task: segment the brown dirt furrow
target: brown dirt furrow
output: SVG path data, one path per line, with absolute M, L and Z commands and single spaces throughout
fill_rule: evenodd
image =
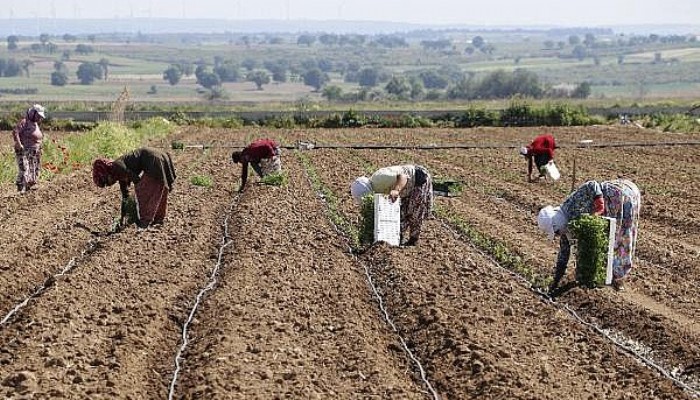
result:
M 193 328 L 193 341 L 185 356 L 185 367 L 176 391 L 186 398 L 424 398 L 424 388 L 416 382 L 411 365 L 400 350 L 397 339 L 383 322 L 359 266 L 346 251 L 342 240 L 327 222 L 322 205 L 305 179 L 302 167 L 290 152 L 284 160 L 290 181 L 286 187 L 251 186 L 244 193 L 231 218 L 233 244 L 227 250 L 218 288 L 205 299 Z
M 444 398 L 582 398 L 593 393 L 600 397 L 683 398 L 687 396 L 650 370 L 639 366 L 635 360 L 621 356 L 610 343 L 576 322 L 557 308 L 547 305 L 463 241 L 458 239 L 436 221 L 430 221 L 419 244 L 414 248 L 392 248 L 382 245 L 374 246 L 360 258 L 370 267 L 396 323 L 428 370 L 428 375 Z M 333 189 L 342 202 L 349 202 L 344 184 L 338 183 L 328 167 L 333 161 L 321 155 L 314 155 L 313 159 L 322 175 L 324 183 Z M 336 170 L 355 170 L 345 159 L 342 164 L 336 164 Z M 613 379 L 618 370 L 626 370 L 625 380 Z M 387 159 L 383 165 L 400 161 Z
M 79 263 L 71 273 L 58 279 L 52 287 L 28 305 L 0 334 L 0 398 L 164 398 L 174 366 L 174 354 L 180 339 L 180 325 L 187 311 L 187 304 L 207 276 L 220 232 L 218 217 L 230 194 L 225 183 L 228 178 L 221 156 L 204 160 L 188 152 L 173 155 L 179 176 L 170 199 L 169 210 L 165 225 L 142 230 L 131 227 L 102 241 L 96 251 Z M 193 186 L 188 181 L 191 173 L 211 174 L 218 183 L 210 189 Z M 118 193 L 111 191 L 103 195 L 118 204 Z

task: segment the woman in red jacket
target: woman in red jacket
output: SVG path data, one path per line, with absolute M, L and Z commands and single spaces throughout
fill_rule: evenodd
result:
M 239 192 L 244 190 L 247 182 L 248 172 L 248 165 L 250 164 L 254 170 L 261 178 L 267 175 L 280 172 L 281 170 L 281 152 L 279 144 L 271 139 L 258 139 L 247 146 L 241 151 L 237 151 L 233 152 L 231 157 L 233 162 L 242 164 L 241 181 Z
M 534 182 L 532 177 L 533 161 L 537 167 L 539 173 L 539 177 L 543 177 L 544 175 L 542 171 L 544 166 L 554 159 L 554 151 L 556 147 L 554 136 L 545 134 L 536 137 L 529 146 L 523 146 L 520 150 L 520 154 L 528 159 L 528 182 Z

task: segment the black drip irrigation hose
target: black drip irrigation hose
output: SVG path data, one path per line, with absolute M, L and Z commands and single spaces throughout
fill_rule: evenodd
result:
M 361 262 L 352 248 L 348 243 L 347 238 L 340 228 L 328 218 L 328 221 L 334 229 L 338 235 L 346 239 L 344 243 L 348 252 L 353 258 L 355 262 L 363 267 L 366 278 L 372 292 L 377 302 L 385 321 L 395 333 L 401 343 L 403 349 L 406 354 L 413 362 L 418 370 L 421 379 L 433 400 L 439 400 L 440 398 L 437 392 L 433 387 L 428 378 L 425 369 L 418 358 L 410 349 L 406 341 L 401 334 L 391 318 L 383 300 L 376 286 L 366 263 Z M 324 205 L 324 207 L 329 208 L 322 193 L 316 191 L 316 196 Z M 305 167 L 304 169 L 305 175 L 311 188 L 313 188 L 313 183 Z
M 189 343 L 189 328 L 202 301 L 205 295 L 216 287 L 225 249 L 233 243 L 229 234 L 229 220 L 233 211 L 240 201 L 241 194 L 236 194 L 222 223 L 223 231 L 223 235 L 219 249 L 216 263 L 211 272 L 207 285 L 200 290 L 195 298 L 195 303 L 189 312 L 187 320 L 183 323 L 181 336 L 182 342 L 175 356 L 175 367 L 170 385 L 169 386 L 168 399 L 171 400 L 175 397 L 175 389 L 178 377 L 182 368 L 183 354 Z
M 566 312 L 570 315 L 577 321 L 588 328 L 597 333 L 610 342 L 621 352 L 624 353 L 650 368 L 654 369 L 662 376 L 668 379 L 674 384 L 687 392 L 695 398 L 700 398 L 700 389 L 692 386 L 675 377 L 668 370 L 625 343 L 621 340 L 613 337 L 609 332 L 592 323 L 585 320 L 574 310 L 567 304 L 556 302 L 550 294 L 534 286 L 527 278 L 508 268 L 503 266 L 491 256 L 480 249 L 476 246 L 468 239 L 464 240 L 464 236 L 455 230 L 452 225 L 443 219 L 438 217 L 438 219 L 443 226 L 456 237 L 465 241 L 478 253 L 492 262 L 496 267 L 510 275 L 517 281 L 530 291 L 541 297 L 544 302 L 562 310 Z
M 461 149 L 519 149 L 521 145 L 506 144 L 484 143 L 445 144 L 423 145 L 370 144 L 331 144 L 308 143 L 304 145 L 284 145 L 279 147 L 290 150 L 300 150 L 304 151 L 316 149 L 392 149 L 415 150 L 438 150 Z M 590 143 L 586 144 L 582 143 L 562 144 L 557 146 L 558 149 L 567 148 L 611 148 L 644 147 L 687 146 L 696 146 L 700 145 L 700 141 L 664 141 L 660 142 L 622 142 L 600 143 Z M 195 144 L 189 143 L 184 145 L 185 149 L 193 148 L 198 149 L 224 148 L 229 149 L 241 149 L 246 146 L 237 144 Z

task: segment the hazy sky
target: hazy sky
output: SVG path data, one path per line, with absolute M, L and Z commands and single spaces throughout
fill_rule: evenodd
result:
M 495 25 L 538 25 L 585 26 L 647 24 L 700 24 L 700 0 L 483 0 L 479 1 L 461 0 L 119 0 L 0 0 L 0 19 L 15 18 L 125 18 L 132 17 L 251 19 L 272 19 L 355 20 L 386 21 L 441 24 Z

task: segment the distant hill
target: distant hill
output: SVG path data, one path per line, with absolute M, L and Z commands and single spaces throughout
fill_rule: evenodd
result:
M 419 24 L 379 21 L 297 20 L 234 20 L 212 19 L 172 19 L 150 18 L 96 19 L 60 19 L 38 18 L 36 19 L 8 19 L 0 20 L 0 38 L 10 35 L 31 36 L 36 37 L 40 34 L 61 35 L 68 33 L 74 35 L 124 33 L 158 34 L 173 33 L 241 33 L 248 34 L 265 32 L 270 33 L 280 33 L 323 32 L 334 33 L 383 34 L 433 29 L 433 30 L 458 29 L 478 31 L 513 30 L 537 30 L 586 29 L 581 27 L 551 26 L 487 26 Z M 700 24 L 695 26 L 679 25 L 596 26 L 590 29 L 611 29 L 617 33 L 647 35 L 651 33 L 666 35 L 673 34 L 700 34 Z

